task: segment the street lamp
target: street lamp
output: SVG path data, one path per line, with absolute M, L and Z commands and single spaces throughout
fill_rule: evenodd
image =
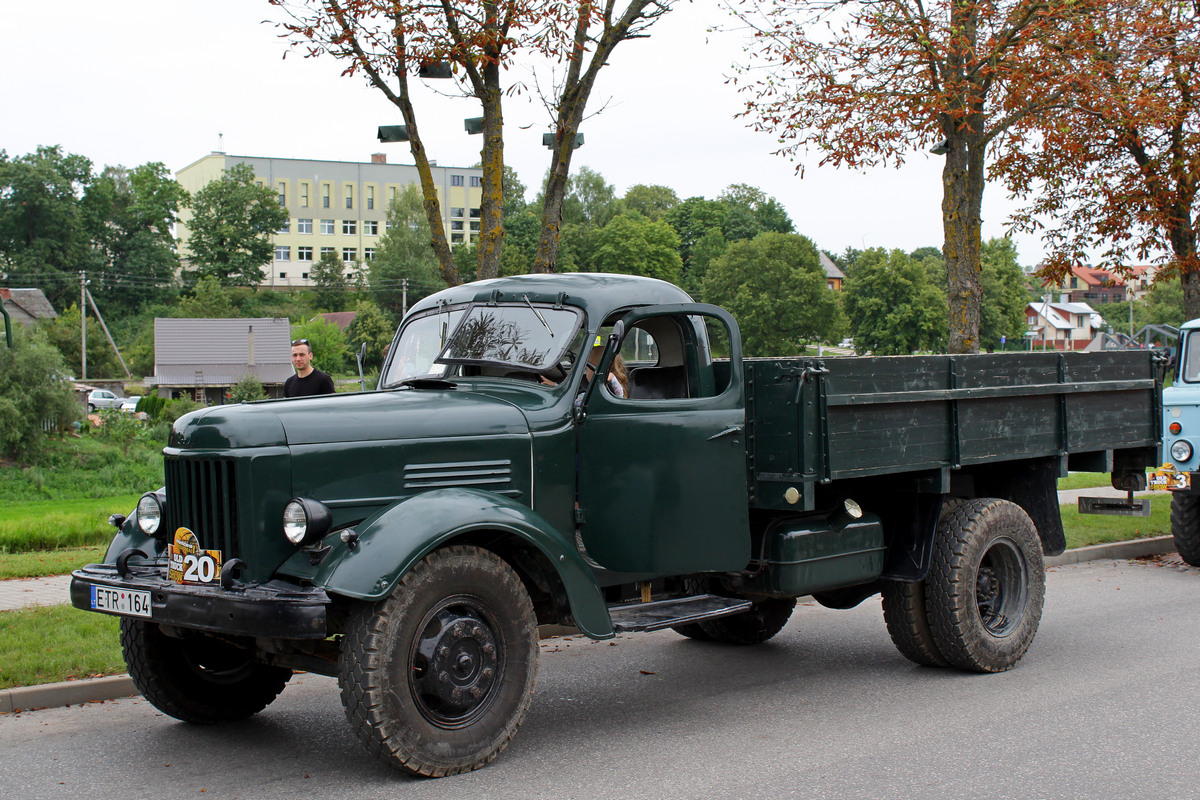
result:
M 471 135 L 482 134 L 484 117 L 477 117 L 464 119 L 464 128 L 467 133 Z
M 556 133 L 544 133 L 542 137 L 542 144 L 549 149 L 553 149 L 556 145 Z M 572 149 L 577 149 L 584 144 L 584 135 L 581 133 L 577 133 L 572 144 Z
M 380 142 L 389 143 L 405 141 L 409 141 L 409 137 L 406 125 L 393 125 L 389 126 L 378 126 L 377 137 Z

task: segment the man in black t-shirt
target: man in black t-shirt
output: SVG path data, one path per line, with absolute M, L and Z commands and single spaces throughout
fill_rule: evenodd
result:
M 291 351 L 291 360 L 296 373 L 285 381 L 283 393 L 286 398 L 309 396 L 335 393 L 333 381 L 329 375 L 312 367 L 311 362 L 313 355 L 309 339 L 297 339 L 292 342 Z

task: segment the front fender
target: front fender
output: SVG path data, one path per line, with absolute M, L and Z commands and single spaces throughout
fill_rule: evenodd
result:
M 430 552 L 443 543 L 470 532 L 482 530 L 507 532 L 535 546 L 553 565 L 563 583 L 577 627 L 590 638 L 605 639 L 614 635 L 606 604 L 588 566 L 568 539 L 534 511 L 502 496 L 475 489 L 453 488 L 426 492 L 393 504 L 354 526 L 359 540 L 353 551 L 333 536 L 334 550 L 313 576 L 313 584 L 330 592 L 372 602 L 388 596 L 403 575 Z

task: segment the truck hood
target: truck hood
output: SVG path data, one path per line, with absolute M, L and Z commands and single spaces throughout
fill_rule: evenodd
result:
M 213 407 L 188 414 L 177 421 L 171 433 L 170 446 L 185 448 L 234 448 L 339 443 L 435 437 L 469 437 L 485 435 L 528 434 L 529 427 L 523 414 L 509 403 L 479 394 L 454 390 L 404 389 L 391 391 L 342 394 Z

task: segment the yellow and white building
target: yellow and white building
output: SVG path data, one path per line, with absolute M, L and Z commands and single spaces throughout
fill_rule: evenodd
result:
M 274 235 L 275 256 L 262 285 L 277 288 L 310 286 L 310 267 L 328 251 L 340 256 L 350 273 L 355 263 L 369 262 L 378 250 L 381 237 L 386 233 L 388 205 L 409 184 L 420 184 L 415 165 L 388 164 L 384 154 L 373 154 L 371 162 L 350 162 L 235 156 L 216 151 L 178 171 L 175 178 L 192 195 L 237 163 L 250 164 L 260 185 L 271 187 L 289 212 L 289 224 Z M 479 236 L 482 168 L 432 167 L 447 236 L 451 244 L 473 244 Z M 177 230 L 182 258 L 187 262 L 190 209 L 182 210 Z

